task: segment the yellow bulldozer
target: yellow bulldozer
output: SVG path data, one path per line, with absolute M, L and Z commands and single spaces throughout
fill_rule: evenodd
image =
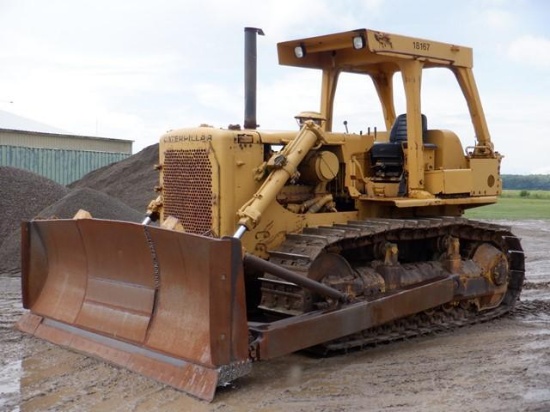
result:
M 518 299 L 524 279 L 524 255 L 519 241 L 507 227 L 463 218 L 464 209 L 495 203 L 502 189 L 500 174 L 501 155 L 493 147 L 472 70 L 472 48 L 364 29 L 278 43 L 279 64 L 321 70 L 320 111 L 297 114 L 299 131 L 264 131 L 256 128 L 256 45 L 261 29 L 245 28 L 245 126 L 233 125 L 224 130 L 207 126 L 168 131 L 160 140 L 158 197 L 151 202 L 142 224 L 84 217 L 67 220 L 32 220 L 22 224 L 22 290 L 24 307 L 29 309 L 18 323 L 18 329 L 55 343 L 125 367 L 209 401 L 213 399 L 216 389 L 248 373 L 254 362 L 308 349 L 325 355 L 492 319 L 510 311 Z M 464 148 L 456 133 L 446 129 L 429 129 L 427 117 L 421 110 L 421 87 L 423 70 L 451 70 L 464 96 L 477 138 L 473 146 Z M 340 74 L 353 73 L 374 84 L 385 126 L 359 133 L 333 131 L 335 95 Z M 405 113 L 396 115 L 394 96 L 404 96 Z M 394 94 L 394 76 L 401 76 L 404 93 Z

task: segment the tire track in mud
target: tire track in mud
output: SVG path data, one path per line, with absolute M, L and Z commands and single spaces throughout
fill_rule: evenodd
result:
M 122 369 L 21 334 L 12 327 L 22 314 L 19 278 L 0 277 L 0 410 L 54 411 L 99 410 L 126 411 L 167 411 L 171 410 L 228 412 L 245 410 L 261 412 L 284 410 L 285 412 L 382 410 L 392 412 L 415 411 L 475 411 L 550 410 L 550 274 L 546 269 L 550 260 L 528 260 L 533 255 L 527 247 L 527 280 L 521 300 L 510 314 L 490 322 L 396 342 L 328 358 L 319 358 L 299 353 L 255 364 L 251 374 L 237 381 L 230 387 L 220 390 L 212 404 L 199 401 L 171 388 Z M 550 242 L 541 244 L 547 237 L 534 239 L 536 232 L 530 228 L 521 236 L 530 244 L 540 248 L 550 246 Z M 8 391 L 2 391 L 2 382 L 9 382 Z
M 434 337 L 425 337 L 389 345 L 328 360 L 318 365 L 318 370 L 296 385 L 286 389 L 284 395 L 293 406 L 300 406 L 296 410 L 311 410 L 311 405 L 320 404 L 328 410 L 387 410 L 394 411 L 433 410 L 503 410 L 503 403 L 521 405 L 523 401 L 522 392 L 514 389 L 515 381 L 526 382 L 526 368 L 518 356 L 523 338 L 519 336 L 509 337 L 500 319 L 489 325 L 477 325 Z M 263 404 L 274 409 L 283 402 L 272 399 Z M 511 362 L 503 362 L 502 357 L 510 355 Z M 490 341 L 497 342 L 494 348 L 487 348 Z M 485 397 L 486 402 L 479 403 L 479 409 L 473 406 Z
M 545 315 L 549 316 L 550 321 L 550 300 L 530 300 L 528 301 L 523 301 L 516 306 L 511 315 L 513 317 L 519 317 L 538 316 Z
M 548 289 L 550 292 L 550 282 L 525 282 L 523 286 L 523 289 L 528 290 L 533 290 Z
M 522 298 L 513 310 L 511 315 L 516 318 L 539 318 L 543 319 L 546 318 L 550 323 L 550 281 L 545 281 L 541 282 L 525 282 L 523 288 L 525 296 L 526 294 L 532 292 L 536 292 L 536 297 L 528 298 Z
M 235 411 L 246 409 L 253 411 L 285 410 L 290 411 L 361 411 L 366 409 L 396 411 L 427 410 L 458 410 L 456 405 L 480 405 L 479 410 L 502 410 L 502 405 L 533 406 L 550 405 L 534 391 L 528 403 L 524 398 L 517 382 L 524 382 L 536 388 L 544 387 L 547 376 L 536 371 L 533 365 L 540 362 L 540 355 L 545 349 L 537 339 L 526 340 L 526 333 L 508 332 L 519 324 L 515 312 L 491 323 L 462 328 L 457 331 L 379 346 L 368 350 L 330 358 L 311 358 L 298 354 L 258 365 L 253 377 L 239 384 L 236 390 L 226 389 L 212 405 L 197 401 L 180 392 L 129 372 L 35 339 L 23 338 L 24 347 L 23 372 L 20 395 L 4 406 L 24 406 L 24 410 L 87 410 L 94 409 L 120 411 L 204 410 Z M 519 305 L 522 314 L 532 315 L 549 309 L 545 301 L 534 301 Z M 526 344 L 530 349 L 530 355 L 526 357 L 524 348 Z M 511 361 L 502 363 L 503 355 Z
M 20 278 L 4 276 L 0 275 L 0 388 L 0 410 L 17 410 L 20 403 L 18 380 L 21 374 L 21 353 L 25 345 L 24 340 L 24 336 L 20 333 L 14 330 L 13 325 L 19 318 L 23 311 L 21 303 L 20 286 Z

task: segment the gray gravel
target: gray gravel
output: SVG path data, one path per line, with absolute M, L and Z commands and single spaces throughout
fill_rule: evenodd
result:
M 67 188 L 51 180 L 26 170 L 9 167 L 0 167 L 0 242 L 20 226 L 20 220 L 30 219 L 46 207 L 60 199 L 68 193 Z
M 94 218 L 140 222 L 143 218 L 143 214 L 131 208 L 119 200 L 111 197 L 101 192 L 87 188 L 72 190 L 65 196 L 41 211 L 34 217 L 51 219 L 50 218 L 66 219 L 72 218 L 79 209 L 83 209 L 91 213 Z M 18 228 L 9 235 L 3 243 L 0 252 L 0 273 L 10 273 L 15 274 L 20 271 L 20 229 Z
M 79 209 L 85 209 L 96 218 L 140 222 L 143 218 L 148 203 L 157 196 L 153 189 L 158 183 L 158 172 L 153 169 L 158 160 L 158 144 L 155 144 L 124 160 L 104 167 L 88 174 L 68 188 L 58 184 L 53 181 L 28 171 L 9 167 L 0 167 L 0 274 L 17 274 L 20 270 L 20 221 L 36 218 L 72 218 Z
M 101 219 L 118 220 L 137 222 L 143 220 L 144 214 L 132 208 L 121 201 L 100 191 L 88 188 L 72 189 L 66 196 L 41 211 L 37 215 L 38 218 L 51 219 L 49 218 L 68 219 L 73 217 L 79 209 L 83 209 L 91 213 L 92 217 Z
M 144 149 L 138 153 L 124 160 L 101 168 L 87 174 L 80 180 L 69 185 L 69 188 L 89 188 L 101 191 L 124 202 L 129 206 L 143 213 L 145 213 L 147 207 L 150 201 L 158 196 L 153 189 L 158 184 L 159 176 L 158 171 L 154 170 L 154 165 L 159 162 L 159 151 L 158 144 L 154 144 Z
M 37 215 L 41 210 L 60 199 L 68 193 L 67 188 L 51 180 L 26 170 L 9 167 L 0 167 L 0 272 L 19 272 L 19 252 L 20 224 L 22 220 L 30 219 Z

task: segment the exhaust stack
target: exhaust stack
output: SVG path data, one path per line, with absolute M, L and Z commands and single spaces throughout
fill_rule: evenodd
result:
M 256 129 L 257 125 L 256 112 L 256 101 L 257 65 L 257 43 L 256 39 L 257 35 L 264 35 L 263 30 L 259 28 L 245 27 L 245 49 L 244 53 L 245 65 L 245 110 L 244 129 Z

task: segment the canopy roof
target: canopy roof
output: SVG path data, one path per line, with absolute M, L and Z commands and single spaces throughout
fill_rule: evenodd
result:
M 467 47 L 417 38 L 365 29 L 359 29 L 350 31 L 282 42 L 278 44 L 279 63 L 285 65 L 325 70 L 336 69 L 349 72 L 374 74 L 382 68 L 386 71 L 399 71 L 399 61 L 415 59 L 421 61 L 424 67 L 446 67 L 450 66 L 471 68 L 473 64 L 472 49 Z M 303 57 L 296 57 L 295 51 L 296 47 L 302 47 Z M 354 48 L 354 38 L 358 38 L 356 43 Z M 361 38 L 363 47 L 355 48 L 361 44 Z

